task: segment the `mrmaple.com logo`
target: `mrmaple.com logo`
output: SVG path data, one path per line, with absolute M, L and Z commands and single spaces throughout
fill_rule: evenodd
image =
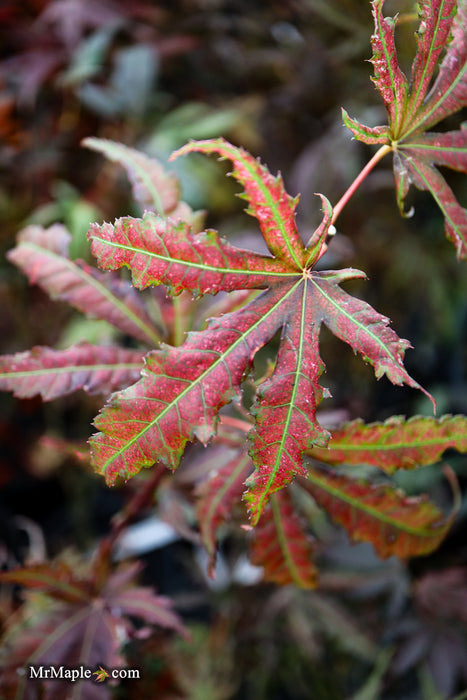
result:
M 80 680 L 92 680 L 96 682 L 101 683 L 109 678 L 114 679 L 140 679 L 140 673 L 138 669 L 115 669 L 107 670 L 100 666 L 95 670 L 81 666 L 77 667 L 55 666 L 29 666 L 28 678 L 32 680 L 66 680 L 72 682 L 76 682 Z

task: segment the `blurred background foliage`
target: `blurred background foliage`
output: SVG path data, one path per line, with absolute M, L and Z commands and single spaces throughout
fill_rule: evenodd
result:
M 85 136 L 110 138 L 138 148 L 165 161 L 172 150 L 191 138 L 223 136 L 259 155 L 272 171 L 281 170 L 289 193 L 302 195 L 297 218 L 305 240 L 321 218 L 317 191 L 336 202 L 372 154 L 369 148 L 352 140 L 341 121 L 340 106 L 367 124 L 385 123 L 384 109 L 370 81 L 370 3 L 352 0 L 138 0 L 128 3 L 105 0 L 3 0 L 0 9 L 0 259 L 27 223 L 63 222 L 73 235 L 72 256 L 89 258 L 86 235 L 89 223 L 137 212 L 121 169 L 79 146 Z M 315 512 L 309 517 L 324 539 L 318 554 L 323 572 L 321 590 L 311 593 L 270 587 L 233 576 L 232 562 L 238 557 L 238 541 L 226 539 L 224 577 L 218 586 L 207 581 L 188 544 L 177 542 L 147 557 L 146 580 L 174 598 L 179 609 L 192 624 L 192 644 L 155 635 L 128 648 L 128 659 L 144 665 L 143 678 L 116 689 L 116 697 L 283 700 L 445 699 L 467 686 L 467 547 L 465 543 L 466 497 L 456 525 L 441 550 L 427 558 L 408 562 L 378 561 L 366 545 L 353 546 Z M 369 281 L 352 283 L 352 290 L 391 318 L 399 336 L 409 338 L 416 349 L 407 353 L 407 370 L 436 397 L 440 413 L 467 413 L 467 275 L 443 234 L 443 219 L 428 195 L 413 192 L 414 217 L 402 220 L 397 212 L 389 158 L 372 173 L 338 219 L 338 231 L 322 264 L 326 267 L 352 266 L 366 271 Z M 36 399 L 22 401 L 0 396 L 0 511 L 3 564 L 20 563 L 31 552 L 32 532 L 40 528 L 35 547 L 53 556 L 67 547 L 91 548 L 134 486 L 110 491 L 60 444 L 65 437 L 81 445 L 90 434 L 90 422 L 101 404 L 91 396 L 67 397 L 45 407 Z M 82 337 L 101 342 L 109 332 L 105 324 L 84 320 L 28 284 L 10 264 L 0 263 L 0 351 L 14 352 L 40 343 L 60 347 Z M 426 400 L 411 390 L 375 381 L 371 370 L 328 333 L 321 344 L 332 396 L 323 406 L 332 416 L 380 421 L 393 414 L 430 413 Z M 258 234 L 222 164 L 195 155 L 171 165 L 182 182 L 184 200 L 208 213 L 207 223 L 243 246 L 260 249 Z M 399 475 L 401 485 L 412 494 L 428 489 L 444 507 L 451 497 L 438 467 Z M 402 64 L 410 67 L 415 24 L 403 23 L 398 44 Z M 467 459 L 447 456 L 465 494 Z M 448 177 L 461 202 L 467 202 L 466 179 L 449 173 Z M 413 1 L 386 2 L 387 12 L 414 13 Z M 1 618 L 11 612 L 5 602 Z

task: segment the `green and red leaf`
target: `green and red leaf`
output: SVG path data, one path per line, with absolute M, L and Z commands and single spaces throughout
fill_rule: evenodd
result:
M 251 454 L 257 469 L 247 483 L 249 490 L 245 497 L 253 517 L 251 522 L 256 523 L 270 494 L 284 487 L 296 474 L 305 473 L 302 456 L 305 450 L 314 444 L 325 445 L 329 437 L 328 432 L 321 427 L 316 418 L 316 408 L 324 393 L 318 382 L 324 366 L 319 355 L 318 338 L 320 322 L 316 323 L 316 311 L 313 307 L 313 300 L 306 283 L 293 296 L 294 314 L 284 326 L 276 365 L 272 376 L 259 387 L 257 402 L 252 412 L 256 419 L 256 429 L 251 432 Z
M 183 222 L 175 223 L 168 219 L 163 219 L 147 211 L 142 219 L 127 217 L 117 220 L 115 226 L 106 223 L 101 226 L 94 224 L 88 234 L 91 244 L 91 250 L 101 268 L 113 271 L 124 266 L 131 270 L 134 283 L 140 290 L 152 285 L 165 284 L 174 295 L 186 289 L 197 295 L 253 288 L 265 288 L 274 280 L 283 280 L 294 276 L 296 272 L 272 258 L 233 247 L 211 230 L 195 234 L 191 232 L 189 226 Z
M 295 510 L 289 491 L 285 489 L 272 495 L 266 508 L 254 530 L 252 542 L 250 546 L 252 564 L 263 567 L 265 580 L 281 585 L 294 584 L 301 588 L 310 589 L 315 588 L 317 584 L 317 570 L 312 560 L 314 545 L 312 537 L 306 533 L 302 523 Z
M 421 105 L 417 113 L 417 131 L 422 125 L 424 131 L 431 128 L 445 118 L 457 112 L 467 105 L 467 38 L 465 29 L 467 24 L 467 4 L 465 0 L 433 0 L 429 3 L 424 1 L 429 13 L 431 5 L 437 12 L 437 24 L 433 31 L 431 41 L 433 45 L 446 48 L 446 52 L 440 65 L 438 74 L 426 99 Z M 426 79 L 428 85 L 433 72 L 428 72 Z M 421 27 L 425 18 L 424 14 L 421 21 Z
M 434 164 L 447 165 L 453 169 L 467 171 L 467 131 L 464 127 L 462 131 L 445 134 L 431 134 L 417 138 L 414 150 L 411 144 L 401 144 L 394 158 L 394 172 L 397 200 L 401 213 L 404 213 L 404 203 L 410 184 L 414 184 L 418 189 L 429 191 L 433 196 L 444 216 L 445 222 L 445 236 L 453 243 L 459 259 L 467 259 L 467 210 L 460 205 L 452 190 Z M 450 147 L 446 145 L 448 139 L 455 143 Z
M 420 390 L 427 395 L 434 404 L 433 398 L 415 381 L 407 373 L 403 365 L 404 352 L 412 346 L 409 341 L 402 339 L 389 327 L 390 319 L 378 313 L 367 303 L 348 294 L 340 288 L 339 283 L 348 279 L 365 277 L 364 273 L 350 268 L 338 271 L 327 271 L 315 273 L 311 280 L 320 302 L 314 302 L 319 309 L 319 315 L 329 329 L 339 338 L 350 345 L 354 351 L 362 354 L 364 360 L 373 366 L 377 380 L 385 374 L 393 384 L 400 385 L 404 384 Z
M 383 17 L 382 10 L 385 0 L 373 0 L 372 5 L 375 31 L 371 38 L 373 53 L 371 60 L 374 70 L 374 75 L 372 79 L 384 102 L 388 115 L 393 137 L 397 138 L 404 119 L 404 108 L 409 91 L 409 85 L 406 77 L 399 67 L 394 37 L 395 19 Z
M 318 383 L 324 367 L 319 354 L 319 333 L 322 322 L 373 365 L 378 378 L 384 374 L 394 383 L 420 388 L 403 367 L 403 355 L 409 343 L 398 338 L 385 319 L 367 304 L 340 289 L 339 283 L 365 275 L 352 269 L 330 272 L 315 272 L 311 269 L 323 252 L 333 212 L 323 196 L 323 219 L 306 248 L 297 235 L 294 220 L 295 202 L 287 195 L 281 182 L 244 151 L 219 140 L 211 142 L 192 143 L 178 153 L 196 150 L 218 153 L 233 160 L 236 177 L 244 184 L 252 213 L 258 218 L 262 231 L 275 259 L 239 250 L 222 241 L 214 231 L 193 235 L 185 224 L 174 225 L 148 213 L 143 220 L 127 219 L 90 230 L 93 250 L 103 268 L 130 266 L 136 285 L 169 284 L 175 293 L 185 288 L 198 294 L 223 290 L 268 288 L 240 309 L 211 321 L 203 331 L 189 334 L 186 342 L 174 349 L 167 346 L 148 354 L 140 382 L 113 396 L 94 423 L 101 432 L 90 439 L 95 468 L 111 485 L 119 475 L 126 479 L 159 460 L 172 469 L 178 466 L 187 441 L 197 439 L 206 444 L 215 433 L 220 408 L 239 397 L 243 380 L 252 367 L 254 356 L 282 328 L 282 333 L 275 372 L 259 389 L 254 411 L 256 423 L 250 434 L 250 453 L 255 467 L 246 497 L 254 524 L 258 521 L 270 495 L 288 484 L 296 474 L 304 474 L 303 453 L 314 444 L 324 446 L 329 436 L 316 420 L 316 408 L 326 392 Z
M 382 423 L 365 424 L 359 419 L 346 424 L 332 432 L 327 448 L 314 447 L 310 454 L 313 458 L 331 465 L 345 464 L 350 465 L 368 464 L 379 468 L 389 474 L 401 469 L 411 469 L 432 464 L 441 458 L 446 449 L 452 448 L 462 452 L 467 452 L 467 418 L 461 415 L 457 416 L 446 415 L 438 419 L 422 416 L 416 416 L 406 420 L 400 416 L 395 416 Z
M 437 548 L 447 534 L 453 519 L 445 516 L 426 496 L 408 497 L 401 491 L 390 485 L 376 485 L 366 480 L 355 480 L 331 470 L 317 467 L 310 467 L 307 478 L 300 478 L 299 483 L 313 498 L 319 506 L 324 507 L 332 520 L 346 529 L 353 540 L 370 542 L 380 556 L 384 558 L 394 555 L 404 558 L 427 554 Z
M 200 529 L 202 542 L 207 552 L 209 559 L 209 575 L 213 576 L 216 554 L 217 531 L 230 518 L 235 504 L 240 501 L 245 488 L 245 481 L 252 468 L 252 461 L 246 452 L 242 451 L 237 453 L 203 482 L 197 490 L 198 501 L 197 499 L 196 511 Z
M 295 211 L 299 198 L 292 198 L 285 190 L 281 174 L 274 177 L 265 166 L 243 149 L 234 146 L 223 139 L 201 141 L 192 141 L 176 151 L 171 158 L 197 151 L 208 154 L 216 153 L 232 162 L 234 166 L 232 174 L 245 188 L 244 197 L 249 205 L 247 212 L 256 218 L 265 241 L 272 254 L 284 261 L 290 260 L 291 264 L 300 267 L 306 261 L 303 244 L 295 222 Z
M 108 346 L 98 346 L 82 343 L 63 350 L 54 350 L 48 347 L 36 347 L 29 351 L 0 356 L 0 390 L 13 391 L 15 396 L 21 398 L 29 398 L 39 393 L 44 401 L 49 401 L 81 389 L 91 394 L 109 394 L 116 390 L 134 383 L 139 378 L 143 363 L 143 352 Z
M 189 333 L 188 338 L 182 346 L 175 348 L 165 346 L 148 354 L 140 381 L 122 392 L 115 394 L 96 419 L 95 425 L 102 432 L 90 438 L 95 469 L 105 476 L 107 483 L 113 484 L 118 476 L 129 478 L 158 460 L 174 470 L 179 464 L 186 442 L 195 438 L 206 444 L 216 431 L 217 415 L 220 408 L 239 396 L 241 382 L 251 367 L 255 353 L 272 338 L 283 321 L 278 311 L 286 296 L 283 289 L 279 288 L 262 294 L 241 310 L 211 321 L 204 332 Z
M 29 226 L 19 233 L 17 246 L 7 254 L 8 259 L 20 268 L 32 284 L 37 284 L 53 299 L 64 301 L 92 318 L 97 318 L 108 322 L 123 332 L 151 345 L 158 344 L 159 336 L 141 298 L 128 282 L 103 273 L 80 260 L 70 260 L 68 253 L 71 236 L 63 226 L 56 224 L 47 229 L 37 226 Z
M 445 217 L 445 231 L 447 238 L 453 242 L 459 259 L 467 259 L 467 215 L 436 166 L 444 166 L 467 173 L 467 130 L 462 126 L 459 131 L 444 133 L 424 133 L 446 117 L 467 106 L 467 4 L 465 0 L 424 0 L 419 3 L 420 23 L 416 38 L 416 52 L 412 66 L 410 86 L 399 66 L 394 39 L 395 20 L 383 17 L 382 13 L 385 0 L 372 0 L 375 32 L 372 38 L 373 52 L 374 82 L 383 99 L 388 115 L 388 126 L 366 127 L 343 112 L 344 122 L 357 139 L 369 144 L 387 144 L 394 151 L 394 171 L 397 199 L 400 210 L 404 214 L 404 202 L 411 184 L 420 189 L 430 191 Z M 435 79 L 435 71 L 444 48 L 446 52 Z

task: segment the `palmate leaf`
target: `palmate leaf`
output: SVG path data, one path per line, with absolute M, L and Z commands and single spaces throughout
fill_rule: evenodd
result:
M 123 332 L 151 345 L 158 344 L 159 336 L 141 298 L 128 282 L 105 274 L 80 260 L 69 260 L 68 251 L 72 237 L 62 225 L 56 224 L 47 229 L 37 226 L 29 226 L 19 233 L 17 246 L 7 253 L 8 259 L 20 268 L 32 284 L 37 284 L 53 299 L 64 301 L 92 318 L 97 318 L 108 322 Z
M 41 697 L 48 698 L 68 697 L 70 681 L 54 679 L 50 683 L 37 681 L 30 683 L 27 674 L 19 674 L 18 670 L 30 666 L 80 667 L 91 668 L 101 665 L 105 668 L 122 668 L 125 664 L 122 646 L 136 634 L 135 619 L 149 626 L 156 626 L 175 631 L 187 638 L 187 632 L 168 598 L 156 595 L 151 588 L 135 586 L 134 579 L 140 569 L 139 565 L 130 564 L 111 574 L 100 589 L 96 584 L 93 568 L 75 575 L 70 565 L 53 563 L 32 566 L 0 574 L 0 581 L 19 584 L 30 590 L 43 592 L 47 605 L 41 600 L 36 610 L 34 597 L 26 597 L 24 617 L 7 631 L 5 642 L 0 652 L 0 692 L 2 697 L 33 697 L 32 690 L 41 685 Z M 74 684 L 73 697 L 84 700 L 110 697 L 102 687 L 96 695 L 94 682 L 83 681 Z
M 253 538 L 250 549 L 252 564 L 264 567 L 264 580 L 283 585 L 292 583 L 301 588 L 309 589 L 317 586 L 317 570 L 312 561 L 313 551 L 313 538 L 306 533 L 297 515 L 288 488 L 272 495 L 253 533 Z
M 420 25 L 416 36 L 417 46 L 409 81 L 399 67 L 394 38 L 395 20 L 383 17 L 384 0 L 373 0 L 372 6 L 375 25 L 375 32 L 372 38 L 374 75 L 373 79 L 388 112 L 388 126 L 366 127 L 343 112 L 344 123 L 350 128 L 356 138 L 370 144 L 387 144 L 394 152 L 394 172 L 398 205 L 403 214 L 405 198 L 412 183 L 419 189 L 430 191 L 444 215 L 446 236 L 453 242 L 459 258 L 467 258 L 467 215 L 436 166 L 444 166 L 467 173 L 467 132 L 464 126 L 453 132 L 424 134 L 443 119 L 467 106 L 467 0 L 423 0 L 419 3 Z M 435 73 L 442 51 L 447 48 L 434 81 Z
M 38 346 L 29 351 L 0 356 L 0 390 L 13 391 L 17 398 L 29 398 L 39 393 L 44 401 L 49 401 L 81 389 L 91 394 L 107 394 L 134 383 L 140 376 L 144 355 L 140 351 L 108 346 L 98 346 L 82 343 L 63 350 L 54 350 L 48 347 Z
M 359 419 L 346 424 L 334 431 L 326 449 L 315 447 L 309 454 L 315 459 L 333 465 L 345 464 L 352 465 L 368 464 L 379 468 L 387 473 L 392 474 L 399 469 L 410 469 L 431 464 L 439 460 L 446 449 L 453 448 L 461 452 L 467 452 L 467 418 L 463 416 L 451 416 L 447 415 L 439 419 L 421 416 L 416 416 L 406 420 L 400 416 L 391 417 L 383 423 L 365 424 Z
M 175 292 L 186 289 L 197 294 L 227 290 L 260 288 L 265 290 L 242 308 L 210 321 L 205 330 L 190 334 L 180 347 L 163 346 L 147 355 L 140 382 L 113 396 L 94 422 L 100 432 L 91 439 L 92 458 L 96 470 L 112 485 L 119 476 L 126 479 L 159 460 L 172 469 L 178 466 L 187 441 L 197 438 L 205 444 L 215 434 L 219 409 L 240 395 L 242 382 L 252 367 L 255 354 L 281 329 L 280 349 L 272 376 L 260 387 L 254 411 L 256 426 L 249 432 L 250 452 L 255 467 L 246 497 L 255 525 L 270 495 L 290 482 L 296 474 L 306 475 L 302 453 L 313 445 L 325 446 L 328 436 L 316 419 L 316 407 L 326 391 L 318 384 L 324 366 L 319 355 L 318 340 L 322 323 L 371 363 L 378 378 L 384 374 L 394 383 L 421 388 L 405 371 L 402 358 L 409 343 L 398 338 L 386 319 L 364 302 L 345 293 L 339 285 L 347 280 L 365 276 L 355 269 L 316 272 L 311 269 L 322 254 L 332 214 L 330 204 L 323 198 L 323 220 L 307 247 L 303 246 L 294 221 L 296 201 L 286 194 L 282 181 L 246 152 L 220 139 L 188 144 L 177 153 L 195 151 L 214 152 L 234 162 L 233 175 L 244 185 L 248 211 L 258 219 L 264 239 L 274 257 L 253 254 L 232 247 L 212 232 L 192 234 L 186 224 L 176 225 L 149 214 L 143 219 L 117 220 L 115 227 L 94 225 L 89 232 L 93 252 L 102 268 L 130 267 L 136 286 L 165 283 Z
M 396 555 L 402 558 L 427 554 L 437 548 L 446 535 L 452 523 L 453 515 L 446 518 L 440 510 L 424 496 L 408 497 L 401 491 L 390 485 L 376 485 L 366 480 L 354 480 L 345 475 L 316 466 L 310 467 L 306 479 L 300 478 L 299 483 L 313 497 L 317 504 L 325 508 L 331 518 L 346 529 L 353 540 L 371 542 L 379 555 L 383 558 Z

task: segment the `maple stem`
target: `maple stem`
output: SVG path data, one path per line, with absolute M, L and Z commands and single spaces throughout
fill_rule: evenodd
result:
M 342 210 L 358 188 L 377 163 L 388 153 L 392 150 L 391 146 L 385 144 L 379 149 L 361 171 L 333 209 L 333 214 L 331 223 L 334 224 Z
M 173 299 L 174 319 L 173 334 L 173 342 L 174 346 L 178 347 L 183 343 L 184 339 L 183 311 L 181 307 L 181 301 L 179 296 L 175 296 Z
M 244 432 L 249 432 L 253 426 L 253 424 L 246 421 L 229 416 L 225 415 L 220 417 L 220 423 L 226 425 L 236 428 Z

